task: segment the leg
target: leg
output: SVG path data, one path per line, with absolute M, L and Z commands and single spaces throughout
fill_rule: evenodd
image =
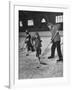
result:
M 38 53 L 40 56 L 41 52 L 41 48 L 38 48 Z
M 28 51 L 30 51 L 30 46 L 28 44 Z
M 34 48 L 30 42 L 30 47 L 32 51 L 35 51 Z
M 54 41 L 53 44 L 51 48 L 51 56 L 47 58 L 49 59 L 52 58 L 54 58 L 55 53 L 56 43 Z
M 40 62 L 40 55 L 39 57 L 40 53 L 40 49 L 38 47 L 36 51 L 36 55 L 38 58 Z
M 57 44 L 57 50 L 59 58 L 58 62 L 59 61 L 62 61 L 63 59 L 63 57 L 61 51 L 60 41 L 58 41 Z
M 27 52 L 26 56 L 29 56 L 30 47 L 28 43 L 27 45 Z

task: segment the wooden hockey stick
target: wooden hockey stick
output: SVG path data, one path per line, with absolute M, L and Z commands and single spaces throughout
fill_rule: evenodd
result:
M 48 51 L 49 50 L 51 49 L 48 48 L 56 36 L 58 32 L 59 33 L 58 31 L 57 31 L 51 41 L 45 49 L 43 53 L 42 54 L 43 57 Z

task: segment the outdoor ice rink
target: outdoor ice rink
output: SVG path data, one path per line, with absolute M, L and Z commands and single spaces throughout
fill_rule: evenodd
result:
M 57 51 L 55 51 L 55 58 L 51 59 L 48 59 L 48 56 L 50 56 L 51 50 L 51 45 L 49 45 L 48 49 L 42 57 L 41 55 L 41 61 L 46 64 L 40 64 L 38 59 L 35 54 L 35 52 L 29 52 L 29 56 L 26 56 L 26 49 L 21 48 L 24 46 L 24 41 L 25 37 L 21 36 L 19 38 L 19 79 L 27 79 L 42 78 L 46 78 L 59 77 L 63 77 L 63 62 L 57 62 L 55 61 L 59 59 L 58 58 Z M 46 36 L 47 37 L 41 36 L 42 44 L 42 49 L 41 47 L 42 51 L 43 54 L 43 52 L 49 43 L 51 38 L 49 35 L 48 37 Z M 63 44 L 62 43 L 61 48 L 62 53 L 63 55 Z M 63 42 L 63 38 L 61 35 L 61 43 Z M 40 66 L 39 67 L 39 68 L 36 67 Z

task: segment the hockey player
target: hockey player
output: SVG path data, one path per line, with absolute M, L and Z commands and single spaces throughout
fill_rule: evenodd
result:
M 42 44 L 41 46 L 41 40 L 39 35 L 36 31 L 35 38 L 35 46 L 36 54 L 36 58 L 37 56 L 40 62 L 40 60 L 41 48 Z
M 31 36 L 27 30 L 26 31 L 26 36 L 25 41 L 28 53 L 31 49 L 31 51 L 34 51 L 34 49 L 31 42 Z M 27 57 L 29 54 L 26 54 Z
M 59 60 L 56 61 L 63 61 L 63 57 L 61 51 L 60 38 L 59 32 L 58 29 L 58 25 L 54 24 L 56 25 L 54 25 L 50 23 L 48 25 L 49 30 L 50 29 L 52 36 L 51 40 L 52 44 L 51 51 L 51 56 L 47 58 L 49 59 L 52 58 L 54 58 L 55 52 L 56 47 L 57 48 L 57 52 L 59 57 Z

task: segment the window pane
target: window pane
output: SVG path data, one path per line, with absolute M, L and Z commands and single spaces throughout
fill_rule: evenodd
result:
M 20 27 L 23 27 L 23 24 L 21 20 L 20 23 Z
M 58 22 L 63 22 L 63 17 L 62 16 L 58 16 Z
M 60 16 L 56 16 L 56 23 L 60 23 L 63 22 L 63 16 L 61 14 Z
M 45 18 L 42 18 L 41 23 L 45 23 L 46 22 Z
M 56 23 L 58 23 L 58 16 L 56 16 Z
M 28 20 L 28 26 L 33 26 L 34 25 L 33 20 Z

